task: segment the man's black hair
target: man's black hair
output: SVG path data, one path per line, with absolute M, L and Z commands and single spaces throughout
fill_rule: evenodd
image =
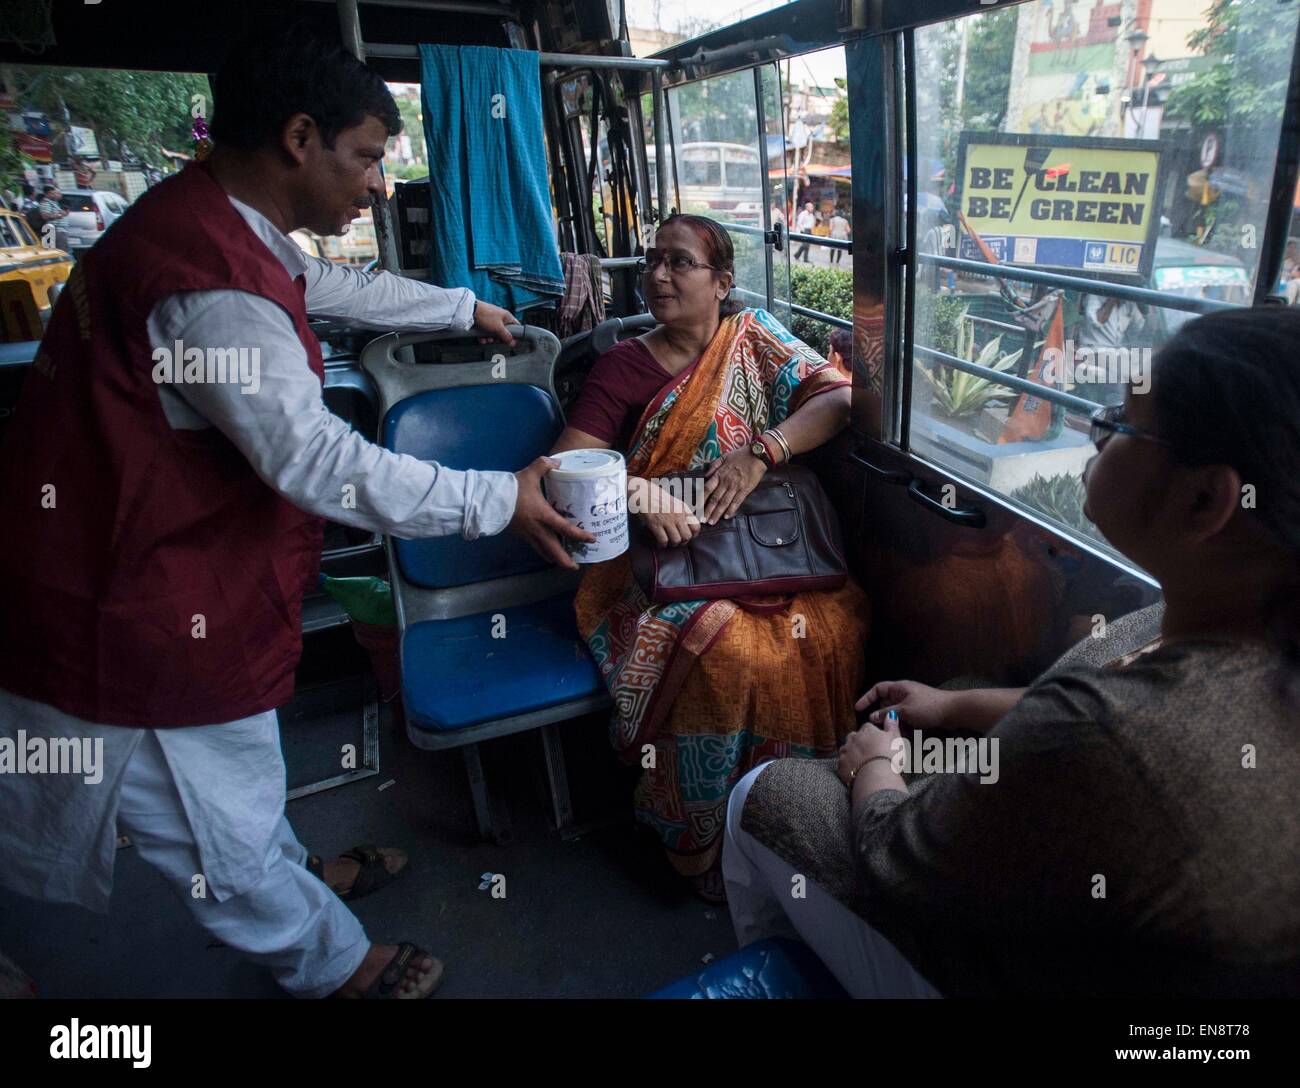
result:
M 209 128 L 215 145 L 254 150 L 278 138 L 287 120 L 299 112 L 313 117 L 326 146 L 332 149 L 339 132 L 362 123 L 368 115 L 380 119 L 391 136 L 401 132 L 402 122 L 396 105 L 381 76 L 338 45 L 324 41 L 300 26 L 237 45 L 214 78 L 214 110 Z

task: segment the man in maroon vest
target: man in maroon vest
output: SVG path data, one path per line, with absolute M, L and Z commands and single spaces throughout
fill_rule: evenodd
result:
M 555 534 L 587 540 L 546 504 L 539 486 L 544 458 L 518 473 L 454 471 L 383 450 L 361 438 L 322 404 L 322 349 L 307 324 L 308 310 L 378 329 L 471 329 L 507 341 L 513 316 L 461 289 L 443 289 L 385 273 L 366 275 L 304 254 L 287 235 L 296 228 L 339 234 L 379 191 L 385 142 L 402 124 L 381 77 L 338 48 L 284 35 L 236 55 L 216 79 L 213 155 L 147 192 L 80 262 L 52 318 L 0 456 L 0 586 L 0 756 L 64 748 L 83 762 L 78 774 L 0 774 L 0 883 L 30 895 L 107 909 L 116 832 L 128 834 L 142 856 L 164 873 L 208 932 L 272 969 L 281 985 L 296 995 L 426 996 L 438 984 L 442 965 L 414 945 L 375 946 L 330 887 L 345 889 L 359 878 L 360 859 L 329 862 L 318 880 L 284 815 L 284 770 L 274 709 L 290 699 L 299 652 L 303 587 L 315 577 L 324 518 L 406 538 L 458 533 L 469 539 L 513 528 L 559 565 L 573 566 Z M 405 862 L 399 851 L 384 851 L 364 877 L 369 886 Z

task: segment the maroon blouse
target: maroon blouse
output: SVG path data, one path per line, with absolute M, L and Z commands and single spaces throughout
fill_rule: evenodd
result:
M 567 418 L 568 425 L 591 435 L 624 452 L 628 449 L 644 409 L 673 376 L 665 370 L 641 340 L 633 338 L 618 343 L 597 360 Z

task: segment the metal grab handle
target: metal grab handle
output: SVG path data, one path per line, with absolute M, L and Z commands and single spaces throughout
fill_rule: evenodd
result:
M 479 334 L 475 326 L 465 330 L 449 329 L 420 332 L 382 334 L 367 344 L 362 352 L 362 363 L 379 352 L 391 366 L 403 366 L 396 358 L 396 352 L 404 347 L 426 342 L 477 339 Z M 513 324 L 506 327 L 516 340 L 515 345 L 506 345 L 496 341 L 481 345 L 485 350 L 494 347 L 518 349 L 523 342 L 530 352 L 535 352 L 548 337 L 554 338 L 552 333 L 538 327 Z
M 764 232 L 764 243 L 772 245 L 775 252 L 782 252 L 784 248 L 784 237 L 783 224 L 779 220 L 774 222 L 771 230 Z
M 983 528 L 986 524 L 986 515 L 984 510 L 976 507 L 950 507 L 929 495 L 923 490 L 921 480 L 914 478 L 908 487 L 908 496 L 925 508 L 951 522 L 970 528 Z

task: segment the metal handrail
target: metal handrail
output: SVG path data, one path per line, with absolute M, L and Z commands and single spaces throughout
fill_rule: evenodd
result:
M 571 54 L 542 52 L 537 55 L 542 67 L 585 67 L 645 71 L 657 71 L 669 68 L 671 62 L 661 59 L 613 56 L 598 54 Z M 399 43 L 381 43 L 365 42 L 365 49 L 368 56 L 401 59 L 417 59 L 420 55 L 418 45 Z
M 1025 327 L 974 314 L 967 314 L 966 317 L 973 322 L 978 322 L 995 327 L 1004 331 L 1023 335 L 1026 331 Z
M 933 361 L 1030 395 L 1036 396 L 1074 412 L 1089 415 L 1102 406 L 1098 403 L 1013 375 L 984 366 L 938 350 L 915 344 L 914 351 Z
M 1178 310 L 1201 314 L 1242 308 L 1241 304 L 1169 294 L 1156 290 L 1001 264 L 996 264 L 928 253 L 919 253 L 916 258 L 920 264 L 931 264 L 973 274 L 1081 291 L 1087 293 L 1145 303 L 1162 308 Z
M 824 322 L 843 329 L 852 330 L 853 325 L 851 320 L 841 318 L 791 302 L 789 304 L 792 311 L 797 314 Z
M 827 237 L 798 233 L 793 233 L 786 231 L 784 236 L 788 243 L 808 243 L 846 251 L 852 253 L 852 240 L 833 239 Z M 726 222 L 719 220 L 720 224 L 728 230 L 747 234 L 762 235 L 766 233 L 764 228 L 752 226 L 745 224 Z
M 846 252 L 852 253 L 852 240 L 835 239 L 828 237 L 795 232 L 787 232 L 786 237 L 790 243 L 818 245 L 834 249 L 840 249 Z
M 923 345 L 915 345 L 914 350 L 931 361 L 963 371 L 1017 391 L 1039 397 L 1073 412 L 1089 416 L 1104 405 L 1017 376 L 993 369 Z M 853 330 L 852 321 L 789 302 L 792 312 L 839 328 Z M 757 293 L 741 288 L 733 288 L 733 292 L 743 299 L 753 299 L 763 306 L 767 302 Z M 1026 331 L 1015 326 L 1009 326 L 1017 331 Z

